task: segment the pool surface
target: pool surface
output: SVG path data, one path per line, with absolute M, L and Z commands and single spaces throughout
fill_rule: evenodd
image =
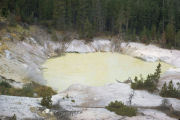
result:
M 139 76 L 142 74 L 143 78 L 144 77 L 150 73 L 154 72 L 159 62 L 146 62 L 142 60 L 125 55 L 124 55 L 117 53 L 113 53 L 107 52 L 105 53 L 99 52 L 95 53 L 86 53 L 82 54 L 74 53 L 67 53 L 63 56 L 50 59 L 47 60 L 43 65 L 46 69 L 43 70 L 43 75 L 44 77 L 47 81 L 47 85 L 59 91 L 68 88 L 70 85 L 75 84 L 82 84 L 92 86 L 101 86 L 110 83 L 116 82 L 116 80 L 123 81 L 127 80 L 130 76 L 133 80 L 135 76 Z M 165 63 L 161 62 L 162 68 L 162 73 L 164 72 L 171 67 L 173 67 Z

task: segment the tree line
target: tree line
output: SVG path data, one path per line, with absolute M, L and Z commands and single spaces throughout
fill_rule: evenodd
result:
M 73 30 L 78 31 L 81 37 L 91 38 L 99 33 L 102 33 L 114 35 L 120 35 L 123 40 L 141 41 L 146 43 L 153 42 L 158 43 L 164 46 L 173 47 L 180 47 L 180 0 L 0 0 L 0 14 L 5 17 L 12 16 L 18 22 L 25 22 L 31 24 L 41 24 L 53 28 L 60 30 Z

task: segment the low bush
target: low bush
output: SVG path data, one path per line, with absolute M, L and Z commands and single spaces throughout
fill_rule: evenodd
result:
M 38 94 L 38 96 L 43 97 L 44 96 L 57 94 L 56 93 L 51 87 L 39 85 L 36 87 L 35 86 L 34 92 Z
M 134 82 L 131 82 L 131 88 L 134 89 L 141 89 L 148 90 L 150 92 L 154 92 L 152 91 L 156 90 L 158 81 L 159 81 L 161 70 L 161 64 L 159 63 L 157 67 L 155 72 L 153 73 L 155 74 L 149 74 L 145 80 L 141 77 L 142 78 L 138 79 L 137 75 L 134 80 Z
M 4 81 L 1 81 L 0 83 L 0 87 L 12 88 L 11 87 L 11 86 L 8 82 Z
M 13 88 L 8 82 L 4 81 L 3 81 L 1 82 L 0 83 L 0 94 L 5 95 L 19 96 L 32 97 L 42 97 L 46 96 L 51 95 L 57 94 L 56 93 L 52 88 L 42 85 L 35 83 L 36 82 L 29 83 L 25 85 L 24 85 L 22 89 L 17 88 Z M 37 96 L 34 96 L 34 94 L 37 94 Z
M 172 80 L 168 83 L 168 84 L 167 86 L 166 81 L 164 84 L 160 92 L 160 95 L 163 97 L 167 97 L 176 98 L 180 99 L 180 90 L 174 87 Z
M 11 85 L 8 83 L 4 81 L 0 82 L 0 95 L 3 95 L 8 93 L 8 89 L 11 88 Z
M 117 101 L 113 102 L 111 102 L 107 107 L 106 105 L 106 109 L 108 109 L 110 111 L 114 112 L 119 115 L 124 116 L 130 116 L 128 117 L 135 116 L 137 113 L 137 109 L 133 107 L 130 107 L 125 105 L 121 102 Z
M 10 93 L 9 92 L 10 87 L 11 89 L 11 85 L 5 81 L 1 81 L 0 84 L 0 94 L 3 95 Z
M 42 100 L 41 101 L 41 105 L 47 107 L 47 108 L 51 108 L 52 106 L 52 99 L 51 101 L 52 96 L 50 95 L 46 96 L 43 96 Z

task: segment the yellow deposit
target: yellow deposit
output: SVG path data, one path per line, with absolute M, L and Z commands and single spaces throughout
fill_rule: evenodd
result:
M 117 53 L 104 53 L 98 52 L 96 53 L 88 53 L 84 54 L 72 53 L 68 53 L 63 56 L 47 60 L 43 66 L 47 69 L 43 69 L 43 73 L 44 77 L 47 81 L 47 85 L 50 86 L 55 89 L 60 90 L 58 91 L 63 90 L 69 87 L 70 85 L 75 84 L 82 84 L 92 86 L 101 86 L 110 83 L 116 82 L 116 80 L 123 81 L 127 80 L 130 76 L 133 80 L 135 76 L 140 76 L 142 73 L 143 77 L 144 77 L 150 73 L 154 72 L 158 63 L 159 62 L 146 62 L 139 59 Z M 169 65 L 161 62 L 162 68 L 162 73 L 172 66 Z

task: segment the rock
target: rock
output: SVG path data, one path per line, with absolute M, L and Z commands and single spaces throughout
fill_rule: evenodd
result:
M 69 52 L 75 52 L 82 53 L 95 52 L 95 49 L 90 46 L 84 43 L 86 42 L 82 40 L 74 40 L 72 41 L 68 44 L 66 44 L 66 48 L 68 48 L 64 51 Z
M 154 45 L 147 45 L 140 43 L 131 42 L 127 43 L 123 42 L 125 43 L 121 43 L 122 51 L 123 53 L 131 56 L 140 58 L 147 61 L 154 62 L 159 60 L 175 66 L 178 67 L 180 67 L 180 51 L 178 50 L 172 50 L 160 48 Z
M 5 54 L 7 59 L 11 59 L 12 57 L 11 56 L 11 52 L 9 50 L 5 50 Z
M 46 109 L 44 110 L 47 115 L 50 111 L 49 109 L 48 109 Z
M 90 44 L 90 46 L 94 48 L 96 51 L 97 52 L 111 52 L 112 50 L 111 41 L 104 39 L 94 39 Z
M 76 39 L 72 41 L 71 42 L 66 44 L 66 48 L 68 48 L 64 51 L 69 52 L 76 52 L 81 53 L 96 52 L 108 52 L 112 51 L 111 42 L 108 40 L 99 39 L 95 39 L 91 42 L 89 43 L 85 43 L 85 41 L 81 40 L 76 40 Z
M 33 44 L 37 44 L 36 40 L 34 38 L 30 37 L 29 39 Z
M 33 96 L 36 97 L 39 95 L 37 93 L 33 93 Z
M 41 118 L 37 113 L 33 113 L 30 108 L 33 107 L 42 107 L 39 104 L 39 99 L 37 98 L 20 97 L 11 96 L 0 95 L 0 116 L 6 116 L 11 117 L 15 114 L 18 120 L 27 119 L 27 118 L 30 119 L 36 119 Z M 18 103 L 21 102 L 21 104 Z

